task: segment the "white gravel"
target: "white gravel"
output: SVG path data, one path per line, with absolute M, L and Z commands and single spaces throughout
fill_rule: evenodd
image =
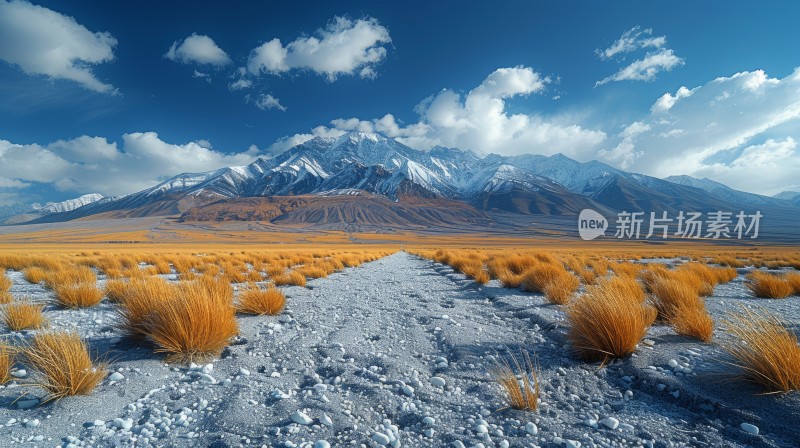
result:
M 758 395 L 756 388 L 725 376 L 731 374 L 717 345 L 701 343 L 676 335 L 666 327 L 653 327 L 635 357 L 613 362 L 604 368 L 576 360 L 566 346 L 563 308 L 545 303 L 541 296 L 503 289 L 494 280 L 482 288 L 445 266 L 400 253 L 308 283 L 308 288 L 286 287 L 287 311 L 279 317 L 240 317 L 241 334 L 219 359 L 202 366 L 167 365 L 147 344 L 126 339 L 113 328 L 113 304 L 104 303 L 90 310 L 59 310 L 50 306 L 45 310 L 54 328 L 74 328 L 112 362 L 112 372 L 93 395 L 39 405 L 40 390 L 20 386 L 30 380 L 30 371 L 0 388 L 0 436 L 1 446 L 52 446 L 291 447 L 398 446 L 415 447 L 658 446 L 793 446 L 800 438 L 800 403 L 796 394 L 781 397 Z M 497 357 L 523 348 L 535 353 L 541 367 L 542 389 L 540 409 L 532 413 L 506 409 L 499 390 L 488 374 Z M 756 301 L 748 297 L 741 278 L 719 287 L 707 304 L 715 319 L 741 303 L 766 305 L 798 323 L 797 297 L 781 301 Z M 7 273 L 14 281 L 12 293 L 46 301 L 51 295 L 43 287 L 26 283 L 18 272 Z M 26 334 L 3 333 L 7 339 L 25 338 Z M 714 337 L 727 337 L 718 329 Z

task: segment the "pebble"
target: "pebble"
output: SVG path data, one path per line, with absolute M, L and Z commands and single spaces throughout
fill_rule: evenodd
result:
M 528 422 L 525 427 L 525 431 L 529 434 L 532 435 L 537 435 L 538 433 L 538 428 L 536 424 L 532 422 Z
M 239 369 L 239 373 L 242 375 L 247 376 L 249 376 L 251 372 L 243 367 Z
M 29 420 L 29 421 L 25 423 L 25 426 L 29 428 L 35 428 L 39 426 L 40 424 L 40 420 L 38 419 L 32 419 L 34 420 Z
M 745 423 L 744 422 L 740 424 L 740 429 L 750 434 L 754 435 L 758 435 L 759 433 L 759 428 L 753 424 Z
M 406 386 L 403 386 L 402 390 L 404 394 L 410 397 L 413 397 L 414 395 L 415 390 L 412 386 L 408 385 L 404 385 Z
M 110 381 L 117 381 L 117 382 L 122 380 L 125 378 L 122 374 L 118 372 L 114 372 L 108 377 Z
M 435 419 L 429 416 L 427 416 L 421 421 L 427 426 L 433 426 L 435 423 Z
M 298 410 L 293 413 L 290 417 L 292 421 L 301 425 L 310 425 L 313 421 L 308 415 Z
M 321 418 L 320 416 L 320 422 L 324 425 L 329 426 L 333 426 L 332 420 L 331 417 L 326 414 L 323 414 Z
M 127 431 L 131 429 L 133 425 L 133 420 L 129 418 L 128 419 L 116 418 L 115 418 L 112 423 L 113 426 L 124 431 Z
M 433 386 L 441 388 L 443 388 L 446 386 L 446 382 L 443 378 L 434 376 L 436 377 L 431 377 L 430 382 Z
M 201 382 L 212 384 L 216 384 L 218 382 L 217 381 L 214 377 L 210 375 L 205 373 L 202 373 L 198 375 Z
M 678 366 L 678 362 L 674 359 L 670 359 L 667 364 L 668 364 L 669 367 L 674 369 L 675 368 Z
M 325 440 L 319 440 L 315 442 L 314 447 L 315 448 L 329 448 L 331 447 L 330 443 Z
M 391 441 L 388 435 L 385 434 L 380 432 L 375 432 L 372 436 L 372 440 L 379 444 L 384 446 L 388 445 Z
M 29 399 L 27 400 L 21 400 L 17 401 L 17 408 L 20 409 L 29 409 L 39 404 L 39 400 L 37 399 Z
M 615 429 L 619 426 L 619 420 L 613 417 L 608 417 L 599 421 L 599 423 L 605 426 L 610 429 L 614 430 Z
M 27 371 L 24 369 L 19 369 L 12 372 L 11 371 L 11 376 L 15 377 L 16 378 L 23 378 L 27 377 Z

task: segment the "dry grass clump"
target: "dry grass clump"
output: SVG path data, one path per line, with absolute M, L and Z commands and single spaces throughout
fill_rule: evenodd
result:
M 620 290 L 616 284 L 603 280 L 592 286 L 588 287 L 586 293 L 567 305 L 567 314 L 570 325 L 568 337 L 573 347 L 581 358 L 592 361 L 600 360 L 604 363 L 613 358 L 623 357 L 632 353 L 656 317 L 656 311 L 648 305 L 639 302 L 627 295 L 625 290 Z
M 295 269 L 294 272 L 297 272 L 303 275 L 304 277 L 312 279 L 324 278 L 328 276 L 328 272 L 324 268 L 314 265 L 307 265 Z
M 44 281 L 47 287 L 54 290 L 60 286 L 69 286 L 81 284 L 96 284 L 96 275 L 91 269 L 83 266 L 68 266 L 60 269 L 47 272 L 45 276 Z
M 5 273 L 4 272 L 0 272 L 0 293 L 9 291 L 12 285 L 12 281 L 6 277 Z
M 222 286 L 209 282 L 196 281 L 177 284 L 174 288 L 175 294 L 163 300 L 155 301 L 142 326 L 148 339 L 157 346 L 156 351 L 167 354 L 167 360 L 171 362 L 179 362 L 202 361 L 219 355 L 222 351 L 238 333 L 238 325 L 235 315 L 235 310 L 230 296 Z
M 580 284 L 580 281 L 578 277 L 568 272 L 564 275 L 560 275 L 544 286 L 543 293 L 550 303 L 559 304 L 566 304 L 578 288 Z
M 733 268 L 741 268 L 745 266 L 744 262 L 738 259 L 731 256 L 718 256 L 713 259 L 712 262 L 721 266 L 727 266 Z
M 0 313 L 6 326 L 13 331 L 18 331 L 26 329 L 32 329 L 41 328 L 46 323 L 43 314 L 44 304 L 35 304 L 28 301 L 24 301 L 6 305 Z
M 628 298 L 637 303 L 642 303 L 646 300 L 646 295 L 640 283 L 635 278 L 627 276 L 612 276 L 602 280 L 605 287 L 613 289 Z
M 106 281 L 105 286 L 105 295 L 109 300 L 113 302 L 117 302 L 121 301 L 123 296 L 127 290 L 129 286 L 129 281 L 115 278 Z
M 13 298 L 12 294 L 7 291 L 4 291 L 0 292 L 0 304 L 7 304 L 12 302 Z
M 94 283 L 81 283 L 72 285 L 70 284 L 56 286 L 54 290 L 57 303 L 66 308 L 84 308 L 94 306 L 100 303 L 104 296 L 104 292 L 96 287 Z
M 792 284 L 785 277 L 774 275 L 760 271 L 754 271 L 747 276 L 748 281 L 745 285 L 750 289 L 754 296 L 761 298 L 786 298 L 794 293 L 795 289 Z
M 673 278 L 660 278 L 652 284 L 653 302 L 660 316 L 675 329 L 678 334 L 690 336 L 706 342 L 711 341 L 714 326 L 713 321 L 706 309 L 704 301 L 700 298 L 692 287 Z
M 563 267 L 552 264 L 538 264 L 529 269 L 523 274 L 522 283 L 523 290 L 531 292 L 543 292 L 543 289 L 549 284 L 568 273 Z
M 719 267 L 711 269 L 714 274 L 718 283 L 727 283 L 733 280 L 738 276 L 738 272 L 732 267 Z
M 532 361 L 528 353 L 522 350 L 521 360 L 512 354 L 510 355 L 511 361 L 504 359 L 496 361 L 496 365 L 491 374 L 504 391 L 507 407 L 519 410 L 533 411 L 537 409 L 540 390 L 538 367 Z
M 35 284 L 42 283 L 40 282 L 44 281 L 47 275 L 47 272 L 41 268 L 33 266 L 35 267 L 30 267 L 23 270 L 23 275 L 24 279 L 30 283 Z
M 271 285 L 267 290 L 261 289 L 255 285 L 251 285 L 248 289 L 242 292 L 239 297 L 236 307 L 239 312 L 248 314 L 263 315 L 277 315 L 285 308 L 286 296 L 277 288 Z
M 616 275 L 621 276 L 626 276 L 635 278 L 644 268 L 645 265 L 640 263 L 622 262 L 618 263 L 612 263 L 609 267 Z
M 738 340 L 734 342 L 723 344 L 723 348 L 735 358 L 734 364 L 742 370 L 745 379 L 761 385 L 767 393 L 776 393 L 800 390 L 800 348 L 796 334 L 787 328 L 786 324 L 777 317 L 764 310 L 756 311 L 744 309 L 744 313 L 729 315 L 724 324 L 729 333 Z
M 0 385 L 4 384 L 11 380 L 12 377 L 10 373 L 11 372 L 11 368 L 14 364 L 15 351 L 12 347 L 7 345 L 3 343 L 0 343 Z
M 88 395 L 107 374 L 106 364 L 94 364 L 89 354 L 87 345 L 77 334 L 64 332 L 45 332 L 36 334 L 30 344 L 25 350 L 25 355 L 31 365 L 41 376 L 39 386 L 46 390 L 49 394 L 45 401 L 76 395 Z
M 300 272 L 294 270 L 287 273 L 277 276 L 273 277 L 273 281 L 276 286 L 284 286 L 288 285 L 306 287 L 306 277 Z
M 786 281 L 792 286 L 795 295 L 800 295 L 800 272 L 790 272 L 785 275 Z
M 173 286 L 160 277 L 148 277 L 141 279 L 134 279 L 121 285 L 121 289 L 114 293 L 116 299 L 120 305 L 116 310 L 119 327 L 131 336 L 141 336 L 146 335 L 145 322 L 152 309 L 160 302 L 168 299 L 174 295 L 175 291 Z

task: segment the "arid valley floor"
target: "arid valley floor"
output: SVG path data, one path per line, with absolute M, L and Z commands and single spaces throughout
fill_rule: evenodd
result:
M 287 447 L 376 446 L 528 447 L 541 446 L 740 446 L 791 447 L 800 441 L 800 403 L 796 392 L 765 394 L 763 386 L 749 382 L 729 350 L 738 343 L 729 326 L 747 309 L 778 316 L 793 335 L 799 326 L 798 291 L 789 289 L 787 298 L 755 298 L 751 287 L 754 269 L 792 284 L 800 260 L 794 248 L 645 247 L 607 250 L 500 248 L 460 249 L 456 240 L 449 249 L 367 245 L 309 245 L 287 248 L 267 245 L 238 249 L 233 244 L 194 251 L 170 249 L 160 256 L 155 246 L 124 245 L 123 256 L 101 244 L 102 250 L 74 252 L 72 245 L 51 254 L 34 243 L 32 256 L 6 249 L 0 260 L 6 267 L 10 303 L 42 304 L 47 324 L 41 329 L 1 330 L 4 343 L 14 348 L 9 380 L 0 389 L 0 434 L 4 446 L 283 446 Z M 285 296 L 285 308 L 272 315 L 237 314 L 238 331 L 219 352 L 175 358 L 146 331 L 134 335 L 126 324 L 127 288 L 144 278 L 160 278 L 171 284 L 198 282 L 212 275 L 224 280 L 240 309 L 243 293 L 276 283 Z M 573 307 L 583 299 L 613 286 L 605 281 L 627 278 L 639 285 L 643 303 L 625 302 L 633 314 L 652 305 L 666 313 L 654 278 L 694 270 L 720 274 L 700 300 L 713 325 L 706 336 L 660 315 L 626 356 L 591 357 L 574 341 Z M 43 370 L 30 359 L 37 333 L 80 334 L 102 374 L 94 391 L 50 401 Z M 95 306 L 66 307 L 50 275 L 67 268 L 89 270 L 100 296 Z M 501 387 L 502 366 L 511 367 L 518 392 L 527 393 L 525 377 L 538 383 L 532 409 L 512 409 L 508 388 Z M 576 283 L 553 289 L 527 272 L 547 263 Z M 290 271 L 302 272 L 304 286 L 291 285 Z M 45 280 L 32 283 L 38 265 Z M 514 269 L 514 260 L 532 265 Z M 328 266 L 318 273 L 310 266 Z

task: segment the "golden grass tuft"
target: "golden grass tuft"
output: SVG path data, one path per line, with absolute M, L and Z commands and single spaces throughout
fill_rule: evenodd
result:
M 800 272 L 790 272 L 785 275 L 786 281 L 792 286 L 795 295 L 800 295 Z
M 702 341 L 708 342 L 712 339 L 714 324 L 705 307 L 705 303 L 691 286 L 683 283 L 673 278 L 660 278 L 652 284 L 653 302 L 660 316 L 675 329 L 678 334 L 694 337 Z
M 558 281 L 559 278 L 569 274 L 563 267 L 553 264 L 538 264 L 529 269 L 523 274 L 522 283 L 523 290 L 531 292 L 543 292 L 544 288 L 555 281 Z
M 0 272 L 0 293 L 9 291 L 12 285 L 12 281 L 6 277 L 5 273 L 1 271 Z
M 148 277 L 141 279 L 134 279 L 124 284 L 124 288 L 114 293 L 120 305 L 116 310 L 118 321 L 117 326 L 131 336 L 147 334 L 144 325 L 148 316 L 157 303 L 168 299 L 174 295 L 174 287 L 160 277 Z
M 104 292 L 96 287 L 94 283 L 82 283 L 76 284 L 59 285 L 54 288 L 57 303 L 66 308 L 85 308 L 94 306 L 100 303 L 104 296 Z
M 76 395 L 89 395 L 107 374 L 106 364 L 94 364 L 89 354 L 87 345 L 76 333 L 58 332 L 44 332 L 35 334 L 31 343 L 25 350 L 25 355 L 30 364 L 40 375 L 39 386 L 46 390 L 49 394 L 45 401 Z
M 656 317 L 656 311 L 648 305 L 631 298 L 624 289 L 619 289 L 617 284 L 604 280 L 587 288 L 586 293 L 567 305 L 567 314 L 569 323 L 568 338 L 579 356 L 585 360 L 607 362 L 609 359 L 623 357 L 632 353 Z
M 272 285 L 267 290 L 261 289 L 255 285 L 251 285 L 248 289 L 242 292 L 239 297 L 236 307 L 239 312 L 247 314 L 264 315 L 276 315 L 281 313 L 285 306 L 286 298 L 282 291 Z
M 778 393 L 800 390 L 800 348 L 796 334 L 787 328 L 786 324 L 777 317 L 764 310 L 753 311 L 743 308 L 744 312 L 739 314 L 729 314 L 724 323 L 726 330 L 738 340 L 723 344 L 723 348 L 736 360 L 732 363 L 741 369 L 745 379 L 761 385 L 767 393 Z
M 510 355 L 511 361 L 504 359 L 495 361 L 496 365 L 491 372 L 494 379 L 501 387 L 505 394 L 505 399 L 508 407 L 518 410 L 533 411 L 537 409 L 540 390 L 538 368 L 531 359 L 527 352 L 522 351 L 521 360 L 512 354 Z
M 68 266 L 60 269 L 47 272 L 44 278 L 44 281 L 48 288 L 55 290 L 58 286 L 68 286 L 82 284 L 94 284 L 96 281 L 96 275 L 91 269 L 83 266 Z
M 0 313 L 6 326 L 13 331 L 18 331 L 28 329 L 34 329 L 43 327 L 45 323 L 43 314 L 44 304 L 35 304 L 28 301 L 24 301 L 6 305 Z
M 294 270 L 287 273 L 283 274 L 279 276 L 273 277 L 273 281 L 276 286 L 284 286 L 288 285 L 293 286 L 299 286 L 303 287 L 306 286 L 306 277 L 300 272 Z
M 750 289 L 754 296 L 761 298 L 785 298 L 793 294 L 795 290 L 793 286 L 785 277 L 774 275 L 760 271 L 754 271 L 747 276 L 748 281 L 745 285 Z
M 221 285 L 196 281 L 181 283 L 175 286 L 175 294 L 163 300 L 155 301 L 151 311 L 146 317 L 143 327 L 148 339 L 157 346 L 156 351 L 167 354 L 167 360 L 171 362 L 186 362 L 203 361 L 219 355 L 222 351 L 239 332 L 233 304 L 229 295 Z
M 12 294 L 7 291 L 0 291 L 0 304 L 7 304 L 12 302 L 13 298 Z
M 126 291 L 129 287 L 129 281 L 115 278 L 106 281 L 105 286 L 105 295 L 109 300 L 113 302 L 117 302 L 121 301 Z
M 543 288 L 543 292 L 546 298 L 550 303 L 559 304 L 564 304 L 568 303 L 570 299 L 580 285 L 580 281 L 578 277 L 570 273 L 566 273 L 555 278 Z
M 3 343 L 0 343 L 0 385 L 4 384 L 11 380 L 12 377 L 10 373 L 11 369 L 14 364 L 15 351 L 12 347 L 7 345 Z

